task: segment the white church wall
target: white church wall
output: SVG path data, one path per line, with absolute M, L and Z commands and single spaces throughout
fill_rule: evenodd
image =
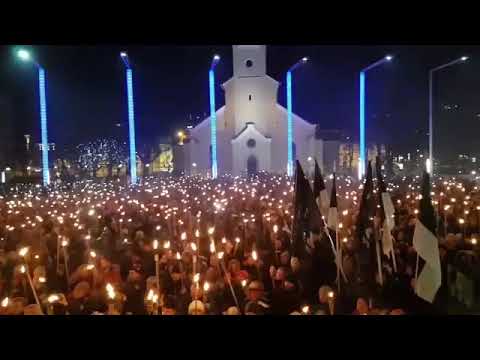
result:
M 271 125 L 275 116 L 276 97 L 278 85 L 274 80 L 266 76 L 259 78 L 242 78 L 236 79 L 233 88 L 233 97 L 235 109 L 235 133 L 241 132 L 247 122 L 253 122 L 258 130 L 267 136 L 271 134 Z
M 260 133 L 253 124 L 247 124 L 246 129 L 241 134 L 231 141 L 233 151 L 235 155 L 233 158 L 233 175 L 236 176 L 245 174 L 247 170 L 247 165 L 248 159 L 252 156 L 256 158 L 257 162 L 257 171 L 270 171 L 271 165 L 271 139 L 267 138 Z M 251 147 L 248 146 L 248 142 L 253 140 L 255 142 L 255 146 Z

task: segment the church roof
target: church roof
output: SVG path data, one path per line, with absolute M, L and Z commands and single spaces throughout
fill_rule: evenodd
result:
M 195 126 L 194 127 L 190 132 L 193 133 L 197 130 L 199 130 L 206 126 L 209 126 L 210 124 L 210 117 L 212 116 L 209 116 L 207 117 Z M 223 106 L 216 111 L 217 118 L 224 112 L 225 108 L 225 106 Z
M 231 78 L 226 81 L 221 85 L 222 89 L 226 89 L 225 88 L 229 82 L 230 83 L 232 80 L 237 79 L 242 79 L 242 77 L 236 78 L 233 75 Z M 257 76 L 260 78 L 266 78 L 270 80 L 274 83 L 279 84 L 279 82 L 273 78 L 268 75 L 265 75 L 261 76 Z
M 316 126 L 315 124 L 311 124 L 311 123 L 305 120 L 296 114 L 294 113 L 292 113 L 292 117 L 294 122 L 298 121 L 299 122 L 308 127 L 315 128 Z M 277 103 L 277 107 L 285 114 L 285 118 L 287 115 L 287 109 Z
M 233 140 L 234 140 L 241 136 L 249 127 L 253 128 L 254 131 L 264 138 L 271 140 L 271 137 L 265 135 L 258 131 L 255 126 L 255 123 L 251 122 L 247 122 L 245 125 L 245 127 L 236 134 L 232 139 Z

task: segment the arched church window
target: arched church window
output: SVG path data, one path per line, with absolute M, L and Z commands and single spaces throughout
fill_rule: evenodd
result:
M 253 139 L 249 139 L 247 142 L 247 147 L 252 148 L 254 148 L 256 145 L 256 141 Z
M 249 97 L 249 101 L 253 100 L 252 99 L 252 95 L 250 93 Z
M 246 60 L 245 64 L 247 68 L 251 68 L 253 65 L 253 61 L 249 59 L 250 60 Z

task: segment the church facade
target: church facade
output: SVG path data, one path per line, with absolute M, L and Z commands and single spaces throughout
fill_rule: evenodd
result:
M 225 105 L 216 111 L 217 125 L 217 152 L 218 174 L 231 174 L 235 176 L 263 171 L 275 173 L 287 173 L 287 110 L 277 102 L 279 82 L 267 75 L 266 68 L 266 45 L 235 45 L 233 49 L 233 76 L 222 85 L 225 95 Z M 190 141 L 184 145 L 185 159 L 184 166 L 186 174 L 211 174 L 211 139 L 210 116 L 189 131 Z M 323 151 L 322 140 L 315 138 L 316 126 L 293 114 L 294 159 L 298 159 L 307 172 L 313 165 L 312 159 L 316 158 L 321 167 L 323 163 Z

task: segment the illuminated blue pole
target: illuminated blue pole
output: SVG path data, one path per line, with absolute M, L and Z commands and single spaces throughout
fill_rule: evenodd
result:
M 211 138 L 211 168 L 212 178 L 216 179 L 218 175 L 217 156 L 217 138 L 216 121 L 215 88 L 215 73 L 212 67 L 209 72 L 209 90 L 210 106 Z
M 305 64 L 308 62 L 308 58 L 304 57 L 292 66 L 287 72 L 286 76 L 287 108 L 287 176 L 293 176 L 293 164 L 295 159 L 293 157 L 293 124 L 292 101 L 292 72 L 303 64 Z
M 42 173 L 44 187 L 50 184 L 49 167 L 48 155 L 49 147 L 48 142 L 47 119 L 46 94 L 46 81 L 45 70 L 40 66 L 38 67 L 39 85 L 40 111 L 41 129 L 42 155 Z
M 218 177 L 217 150 L 217 139 L 216 116 L 215 91 L 215 74 L 214 70 L 220 59 L 220 55 L 214 55 L 211 64 L 209 72 L 209 89 L 210 111 L 211 139 L 211 170 L 212 178 L 215 179 Z
M 360 148 L 359 171 L 359 177 L 361 178 L 364 176 L 365 172 L 366 151 L 365 144 L 365 72 L 361 70 L 360 75 Z
M 137 175 L 136 152 L 135 129 L 134 97 L 133 90 L 133 76 L 127 53 L 122 51 L 120 54 L 126 68 L 127 95 L 128 114 L 129 128 L 129 148 L 130 166 L 130 170 L 131 184 L 137 184 Z
M 286 73 L 286 80 L 287 102 L 287 144 L 288 148 L 287 161 L 287 176 L 293 176 L 293 132 L 292 109 L 292 74 L 290 70 Z
M 137 176 L 136 153 L 135 130 L 134 103 L 133 86 L 132 72 L 132 68 L 128 68 L 126 71 L 127 86 L 128 108 L 129 132 L 129 143 L 130 163 L 130 167 L 131 183 L 136 185 L 137 181 Z
M 365 77 L 367 71 L 392 60 L 394 56 L 386 55 L 385 57 L 379 60 L 365 68 L 360 72 L 360 107 L 359 111 L 360 133 L 360 146 L 359 153 L 360 151 L 359 162 L 359 170 L 358 168 L 359 179 L 363 178 L 365 174 L 366 162 L 368 161 L 367 156 L 365 136 L 366 136 L 365 109 L 366 101 L 366 96 Z

